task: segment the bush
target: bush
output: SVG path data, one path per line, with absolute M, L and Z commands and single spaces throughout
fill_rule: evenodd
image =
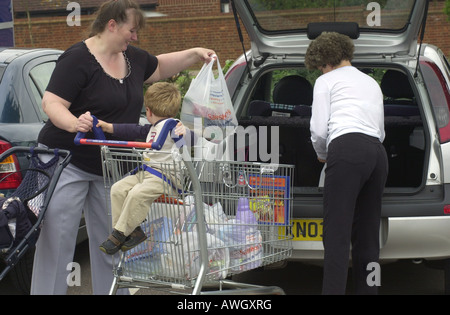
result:
M 450 20 L 450 0 L 445 0 L 445 3 L 444 12 L 447 16 L 447 19 Z

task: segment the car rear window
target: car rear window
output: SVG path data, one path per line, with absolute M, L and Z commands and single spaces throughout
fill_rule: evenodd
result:
M 316 22 L 332 21 L 337 22 L 358 22 L 360 29 L 371 29 L 391 31 L 397 31 L 401 30 L 408 25 L 416 0 L 383 0 L 379 1 L 351 0 L 334 1 L 322 0 L 310 1 L 312 0 L 282 0 L 278 1 L 268 0 L 245 0 L 247 6 L 252 13 L 260 29 L 267 32 L 293 31 L 298 30 L 305 30 L 310 22 Z

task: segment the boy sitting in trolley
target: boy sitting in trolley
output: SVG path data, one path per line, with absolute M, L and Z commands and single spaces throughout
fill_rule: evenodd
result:
M 163 174 L 159 166 L 163 163 L 173 162 L 172 154 L 166 153 L 171 151 L 177 139 L 186 132 L 183 124 L 179 122 L 174 130 L 175 135 L 168 134 L 160 151 L 148 150 L 144 153 L 143 169 L 138 171 L 133 175 L 127 176 L 115 183 L 111 188 L 111 206 L 113 230 L 106 241 L 100 245 L 100 250 L 111 256 L 120 250 L 126 251 L 145 241 L 147 237 L 140 225 L 145 219 L 152 203 L 164 193 L 167 193 L 167 185 L 171 190 L 177 187 L 170 187 L 169 183 L 173 185 L 178 181 L 169 174 Z M 124 139 L 141 139 L 146 137 L 146 141 L 151 143 L 157 140 L 162 131 L 165 124 L 179 113 L 181 102 L 181 94 L 175 85 L 164 82 L 154 84 L 147 89 L 144 98 L 144 102 L 146 109 L 146 116 L 150 124 L 144 126 L 129 124 L 112 124 L 99 120 L 98 126 L 104 131 Z

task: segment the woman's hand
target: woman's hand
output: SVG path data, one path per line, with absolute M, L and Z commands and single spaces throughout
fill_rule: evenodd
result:
M 201 59 L 199 60 L 206 62 L 204 63 L 208 63 L 211 61 L 215 58 L 217 58 L 217 57 L 216 53 L 212 50 L 203 48 L 197 48 L 199 58 Z
M 163 54 L 157 56 L 158 60 L 158 64 L 157 68 L 152 76 L 145 81 L 145 83 L 151 83 L 159 81 L 165 79 L 169 78 L 188 68 L 194 64 L 202 61 L 207 63 L 210 62 L 215 54 L 214 50 L 204 48 L 196 47 L 198 48 L 187 49 L 187 50 Z
M 76 122 L 76 126 L 75 127 L 77 132 L 81 132 L 85 133 L 91 130 L 93 126 L 93 119 L 89 111 L 79 116 Z

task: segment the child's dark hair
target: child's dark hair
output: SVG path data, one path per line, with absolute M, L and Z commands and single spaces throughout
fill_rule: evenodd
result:
M 326 65 L 337 66 L 344 60 L 352 61 L 354 52 L 354 45 L 352 40 L 348 36 L 334 32 L 324 32 L 310 44 L 307 50 L 305 58 L 305 64 L 308 69 L 312 70 L 319 69 L 319 67 L 325 67 Z

